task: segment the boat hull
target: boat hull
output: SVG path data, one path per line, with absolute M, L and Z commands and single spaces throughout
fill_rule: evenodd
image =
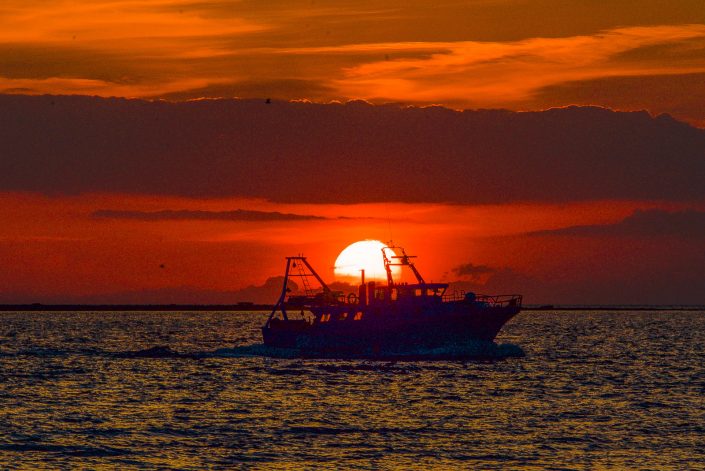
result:
M 439 305 L 431 309 L 368 312 L 357 321 L 352 315 L 341 320 L 310 324 L 302 320 L 274 320 L 263 327 L 262 332 L 265 345 L 274 347 L 299 349 L 302 353 L 323 354 L 376 354 L 380 352 L 401 352 L 422 348 L 426 349 L 477 342 L 492 342 L 506 322 L 519 313 L 520 308 L 516 306 L 481 306 L 458 302 Z M 314 312 L 317 319 L 321 314 Z

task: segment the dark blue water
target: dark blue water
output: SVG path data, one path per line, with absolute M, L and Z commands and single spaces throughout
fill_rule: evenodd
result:
M 496 361 L 422 361 L 408 362 L 313 360 L 262 357 L 259 329 L 266 313 L 0 312 L 0 468 L 53 469 L 208 468 L 245 467 L 264 469 L 310 468 L 423 469 L 704 469 L 705 457 L 705 312 L 556 312 L 528 311 L 515 318 L 500 334 Z M 133 353 L 154 347 L 166 347 L 152 352 L 161 358 L 135 358 Z

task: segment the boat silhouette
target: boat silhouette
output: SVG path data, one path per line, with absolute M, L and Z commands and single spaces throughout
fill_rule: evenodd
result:
M 303 256 L 286 257 L 286 270 L 281 294 L 262 329 L 264 344 L 273 347 L 299 349 L 303 354 L 368 355 L 373 356 L 382 352 L 393 353 L 457 346 L 475 342 L 492 342 L 504 324 L 521 311 L 522 295 L 485 295 L 461 292 L 448 293 L 448 283 L 427 283 L 413 263 L 414 256 L 407 255 L 403 247 L 387 246 L 381 249 L 387 277 L 387 285 L 373 281 L 365 282 L 363 269 L 358 292 L 346 294 L 331 289 Z M 395 265 L 410 270 L 414 276 L 416 283 L 402 283 L 394 280 L 392 270 Z M 288 283 L 294 277 L 302 282 L 304 294 L 291 293 Z M 318 290 L 311 289 L 314 280 L 321 286 Z

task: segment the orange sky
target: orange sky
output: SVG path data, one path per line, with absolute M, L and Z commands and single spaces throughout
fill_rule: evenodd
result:
M 237 290 L 250 285 L 261 285 L 266 278 L 280 276 L 285 256 L 304 252 L 327 281 L 333 281 L 333 261 L 347 244 L 363 239 L 401 238 L 411 253 L 419 255 L 418 265 L 427 280 L 487 282 L 487 272 L 478 278 L 461 276 L 453 270 L 467 263 L 544 279 L 560 276 L 576 283 L 616 270 L 610 262 L 616 254 L 622 259 L 633 249 L 640 251 L 651 242 L 634 234 L 626 245 L 618 238 L 601 239 L 531 235 L 538 231 L 585 225 L 615 224 L 639 209 L 681 210 L 684 205 L 621 201 L 562 204 L 516 204 L 472 206 L 389 203 L 339 205 L 331 204 L 276 204 L 260 200 L 187 198 L 93 194 L 61 198 L 22 193 L 6 193 L 0 197 L 0 253 L 5 269 L 0 274 L 5 297 L 17 296 L 22 301 L 120 300 L 120 293 L 144 293 L 151 302 L 168 302 L 167 296 L 179 296 L 175 302 L 186 302 L 193 297 L 202 302 L 238 300 Z M 236 209 L 318 216 L 330 219 L 297 221 L 151 220 L 98 216 L 94 213 L 107 209 L 149 213 L 167 208 L 214 213 Z M 547 301 L 549 294 L 520 280 L 510 280 L 506 290 L 529 290 L 535 301 Z M 643 269 L 643 264 L 623 265 L 620 260 L 620 276 L 629 277 Z M 681 249 L 657 245 L 647 250 L 669 256 Z M 217 297 L 207 292 L 231 293 Z M 158 290 L 167 290 L 161 299 Z M 130 294 L 126 300 L 140 299 Z M 557 297 L 571 295 L 558 292 Z
M 267 279 L 281 274 L 283 256 L 304 252 L 328 280 L 336 256 L 347 244 L 363 239 L 395 240 L 420 256 L 419 266 L 428 279 L 456 283 L 468 289 L 524 292 L 529 302 L 656 303 L 705 303 L 705 200 L 702 156 L 705 124 L 705 10 L 702 0 L 625 0 L 579 2 L 560 0 L 390 1 L 242 0 L 238 1 L 156 0 L 27 1 L 5 0 L 0 3 L 0 267 L 0 302 L 224 302 L 271 299 Z M 14 96 L 42 94 L 140 98 L 147 101 Z M 551 110 L 544 113 L 451 112 L 447 109 Z M 221 97 L 254 98 L 234 101 L 184 101 Z M 611 113 L 603 108 L 650 111 L 646 113 Z M 658 114 L 667 112 L 691 128 Z
M 655 113 L 666 112 L 700 126 L 705 122 L 705 15 L 701 0 L 617 0 L 609 2 L 567 2 L 563 0 L 481 0 L 469 2 L 360 0 L 328 3 L 309 0 L 269 1 L 105 0 L 37 2 L 5 0 L 0 9 L 0 93 L 43 93 L 183 99 L 202 97 L 264 97 L 323 101 L 352 99 L 423 104 L 440 104 L 457 108 L 485 108 L 536 109 L 569 104 L 597 104 L 622 109 L 647 109 Z

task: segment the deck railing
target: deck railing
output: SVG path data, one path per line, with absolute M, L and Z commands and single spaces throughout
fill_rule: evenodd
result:
M 458 290 L 445 294 L 443 297 L 443 302 L 460 301 L 468 299 L 468 295 L 474 295 L 474 302 L 484 304 L 490 307 L 501 307 L 514 306 L 521 307 L 523 295 L 514 294 L 504 295 L 489 295 L 469 293 L 464 290 Z

